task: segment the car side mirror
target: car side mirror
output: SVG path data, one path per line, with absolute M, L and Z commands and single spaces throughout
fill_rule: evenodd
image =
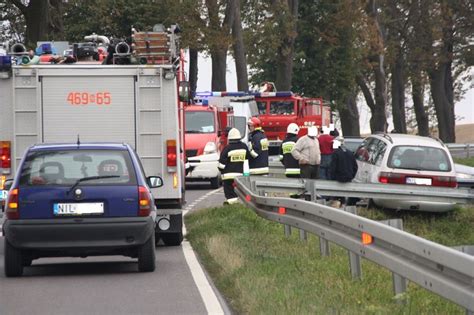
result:
M 9 191 L 11 188 L 13 184 L 13 179 L 7 179 L 4 183 L 4 190 Z
M 150 188 L 157 188 L 163 186 L 163 179 L 161 177 L 157 176 L 149 176 L 148 178 L 147 176 L 147 181 Z
M 185 102 L 188 103 L 190 98 L 190 85 L 188 81 L 180 81 L 179 84 L 179 99 L 181 102 Z

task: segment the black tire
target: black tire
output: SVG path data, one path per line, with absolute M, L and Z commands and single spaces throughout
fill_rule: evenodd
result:
M 161 238 L 166 246 L 180 246 L 183 240 L 183 236 L 182 232 L 177 232 L 179 233 L 164 233 L 160 235 Z
M 218 175 L 217 177 L 211 178 L 210 182 L 211 186 L 211 188 L 216 189 L 220 187 L 221 183 L 221 177 Z
M 152 272 L 156 269 L 155 252 L 155 235 L 153 232 L 151 236 L 142 246 L 139 247 L 138 252 L 138 270 L 141 272 Z
M 4 271 L 6 277 L 17 277 L 22 276 L 23 272 L 23 257 L 22 252 L 20 249 L 13 247 L 5 237 L 4 246 L 5 244 L 4 263 Z

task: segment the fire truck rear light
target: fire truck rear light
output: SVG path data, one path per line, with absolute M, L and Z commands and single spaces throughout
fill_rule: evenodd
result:
M 6 169 L 10 169 L 11 167 L 11 142 L 9 141 L 0 141 L 0 168 Z
M 6 210 L 6 217 L 11 220 L 19 219 L 19 214 L 18 199 L 19 191 L 16 187 L 15 189 L 12 189 L 8 195 L 7 205 Z
M 176 140 L 168 140 L 166 141 L 167 151 L 167 166 L 170 167 L 176 167 L 177 165 L 177 153 Z

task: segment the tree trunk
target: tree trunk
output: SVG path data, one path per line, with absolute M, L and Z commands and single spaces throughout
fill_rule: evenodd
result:
M 285 34 L 282 34 L 284 37 L 281 45 L 278 49 L 276 64 L 277 68 L 276 73 L 275 83 L 277 90 L 290 91 L 292 87 L 293 66 L 294 52 L 294 45 L 297 34 L 297 30 L 298 10 L 299 4 L 298 0 L 284 0 L 282 1 L 287 9 L 287 14 L 292 17 L 288 18 L 283 12 L 277 12 L 282 15 L 282 23 L 290 23 L 288 30 Z
M 455 143 L 455 125 L 453 91 L 453 80 L 451 70 L 451 62 L 441 62 L 435 70 L 430 71 L 430 80 L 431 94 L 434 104 L 438 121 L 439 138 L 446 143 Z
M 367 105 L 371 111 L 370 127 L 372 133 L 381 132 L 386 132 L 386 118 L 385 107 L 381 107 L 377 105 L 374 99 L 368 86 L 364 80 L 361 75 L 356 75 L 356 82 L 360 88 L 363 94 L 366 101 Z
M 416 119 L 417 123 L 418 133 L 421 136 L 430 136 L 429 127 L 429 123 L 428 116 L 425 110 L 424 105 L 424 86 L 422 78 L 421 70 L 415 69 L 411 79 L 412 87 L 412 96 L 415 114 Z
M 356 99 L 356 92 L 347 97 L 345 106 L 338 110 L 340 115 L 342 132 L 344 136 L 351 136 L 360 137 L 359 113 L 358 111 Z
M 226 69 L 227 53 L 227 49 L 218 49 L 220 50 L 215 50 L 211 52 L 212 62 L 212 72 L 211 87 L 212 91 L 226 91 Z
M 405 102 L 405 84 L 404 63 L 403 56 L 400 51 L 393 65 L 391 70 L 392 74 L 391 91 L 392 101 L 392 111 L 394 128 L 397 133 L 407 133 L 406 119 Z
M 233 46 L 235 62 L 237 79 L 237 87 L 239 91 L 249 91 L 248 78 L 247 65 L 245 47 L 243 39 L 241 20 L 241 9 L 240 0 L 233 0 L 237 3 L 235 3 L 234 21 L 232 25 Z
M 189 65 L 189 80 L 191 93 L 193 94 L 195 93 L 197 89 L 198 71 L 198 50 L 196 49 L 190 48 L 189 53 L 190 58 Z
M 63 14 L 63 5 L 62 0 L 51 0 L 45 1 L 33 0 L 29 1 L 28 6 L 26 6 L 19 0 L 10 0 L 22 13 L 25 18 L 26 27 L 25 42 L 28 48 L 35 48 L 38 41 L 51 40 L 60 40 L 64 39 Z

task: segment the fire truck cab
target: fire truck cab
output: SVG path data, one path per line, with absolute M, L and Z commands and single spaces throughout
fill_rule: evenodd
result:
M 323 126 L 329 127 L 331 120 L 331 111 L 329 106 L 324 106 L 322 98 L 306 98 L 295 94 L 291 92 L 259 92 L 254 93 L 258 108 L 258 113 L 264 130 L 271 146 L 278 146 L 285 137 L 287 126 L 291 123 L 296 123 L 300 128 L 299 136 L 306 135 L 308 126 L 316 126 L 319 128 Z

